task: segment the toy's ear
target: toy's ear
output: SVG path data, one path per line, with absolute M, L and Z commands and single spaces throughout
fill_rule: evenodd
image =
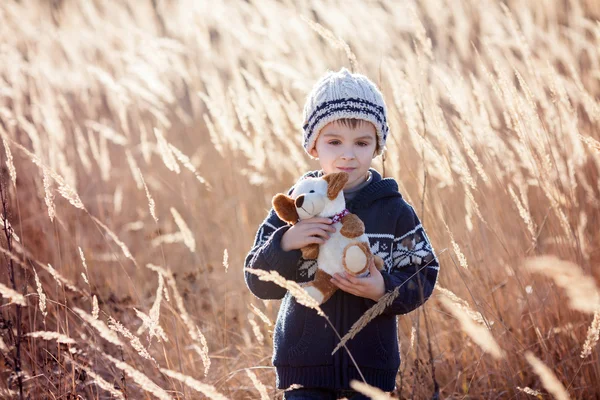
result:
M 339 193 L 344 187 L 348 181 L 349 177 L 348 173 L 344 172 L 340 172 L 338 173 L 334 173 L 323 176 L 323 179 L 327 181 L 328 187 L 327 195 L 330 200 L 334 200 L 338 195 Z
M 295 201 L 290 197 L 280 193 L 273 197 L 272 203 L 274 210 L 280 219 L 285 222 L 292 224 L 298 223 L 299 217 L 295 205 Z

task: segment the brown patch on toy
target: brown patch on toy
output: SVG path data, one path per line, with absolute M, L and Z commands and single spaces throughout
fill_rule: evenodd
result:
M 381 271 L 384 267 L 384 260 L 380 257 L 376 255 L 373 255 L 374 259 L 376 268 Z
M 349 177 L 348 173 L 344 172 L 337 173 L 333 173 L 323 176 L 323 178 L 328 184 L 328 188 L 327 195 L 329 200 L 333 200 L 337 197 L 339 193 L 344 187 L 348 181 Z
M 314 279 L 310 284 L 317 289 L 322 293 L 324 297 L 321 304 L 325 303 L 335 292 L 338 288 L 329 280 L 333 277 L 321 269 L 317 269 Z
M 341 219 L 342 225 L 340 232 L 344 237 L 351 238 L 355 238 L 361 236 L 365 231 L 365 227 L 363 222 L 357 215 L 353 214 L 349 214 Z
M 345 247 L 343 253 L 342 264 L 345 271 L 349 274 L 353 276 L 360 275 L 368 270 L 369 261 L 372 256 L 372 254 L 368 243 L 362 242 L 354 242 Z M 346 261 L 346 253 L 349 248 L 354 246 L 357 246 L 363 251 L 367 258 L 367 261 L 365 267 L 359 271 L 353 272 L 347 268 Z
M 301 248 L 302 256 L 304 259 L 308 260 L 313 259 L 317 259 L 319 254 L 319 250 L 320 250 L 319 244 L 313 243 Z
M 273 198 L 272 203 L 274 209 L 279 218 L 283 221 L 293 225 L 299 220 L 299 216 L 296 209 L 295 205 L 295 201 L 290 197 L 280 193 Z

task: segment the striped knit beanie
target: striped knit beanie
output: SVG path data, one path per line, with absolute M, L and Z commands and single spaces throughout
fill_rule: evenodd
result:
M 377 156 L 383 152 L 389 129 L 387 122 L 387 112 L 385 103 L 381 93 L 374 83 L 362 74 L 352 73 L 344 68 L 337 72 L 329 71 L 315 84 L 307 98 L 303 113 L 304 122 L 303 129 L 303 146 L 311 158 L 310 152 L 315 144 L 320 131 L 327 123 L 343 118 L 350 118 L 361 119 L 372 123 L 376 128 L 378 144 Z

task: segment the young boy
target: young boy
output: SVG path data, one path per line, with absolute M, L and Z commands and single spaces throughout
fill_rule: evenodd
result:
M 347 209 L 362 219 L 372 252 L 384 260 L 384 268 L 381 272 L 371 263 L 369 276 L 360 278 L 335 274 L 331 281 L 340 289 L 321 307 L 342 337 L 358 319 L 386 293 L 401 285 L 398 296 L 386 310 L 367 324 L 347 345 L 359 368 L 360 374 L 344 348 L 332 353 L 339 340 L 327 322 L 313 310 L 301 305 L 283 288 L 271 282 L 260 281 L 256 275 L 245 272 L 246 283 L 254 295 L 262 299 L 282 299 L 274 332 L 273 364 L 276 368 L 278 389 L 286 389 L 295 384 L 296 388 L 286 391 L 284 399 L 333 399 L 345 397 L 352 399 L 367 398 L 350 390 L 350 380 L 361 380 L 360 372 L 368 384 L 389 392 L 395 389 L 395 380 L 400 364 L 396 315 L 405 314 L 422 305 L 431 294 L 437 278 L 439 264 L 427 236 L 413 208 L 401 197 L 395 179 L 382 177 L 371 165 L 372 159 L 383 152 L 388 132 L 386 105 L 379 90 L 368 78 L 343 68 L 338 72 L 329 72 L 319 80 L 308 96 L 304 109 L 305 124 L 303 146 L 310 156 L 318 159 L 322 170 L 306 173 L 302 178 L 344 171 L 350 175 L 344 190 Z M 281 221 L 272 209 L 258 230 L 254 245 L 245 259 L 245 266 L 268 271 L 275 270 L 286 279 L 302 283 L 312 280 L 316 267 L 315 260 L 304 260 L 299 249 L 310 243 L 324 243 L 335 230 L 329 218 L 314 218 L 303 220 L 292 226 Z

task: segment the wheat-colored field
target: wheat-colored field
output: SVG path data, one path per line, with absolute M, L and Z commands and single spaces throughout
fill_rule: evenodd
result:
M 391 131 L 386 157 L 374 160 L 374 167 L 399 181 L 401 194 L 416 208 L 440 259 L 441 271 L 435 293 L 423 308 L 399 318 L 402 363 L 393 398 L 430 399 L 437 387 L 441 398 L 600 398 L 600 299 L 597 283 L 600 279 L 600 4 L 595 0 L 529 0 L 321 1 L 69 0 L 0 2 L 0 102 L 1 224 L 0 398 L 59 399 L 154 398 L 281 399 L 271 361 L 271 331 L 279 303 L 255 299 L 243 283 L 242 263 L 275 193 L 286 190 L 302 172 L 319 168 L 301 148 L 302 105 L 311 86 L 327 69 L 352 68 L 371 77 L 382 89 L 389 109 Z

